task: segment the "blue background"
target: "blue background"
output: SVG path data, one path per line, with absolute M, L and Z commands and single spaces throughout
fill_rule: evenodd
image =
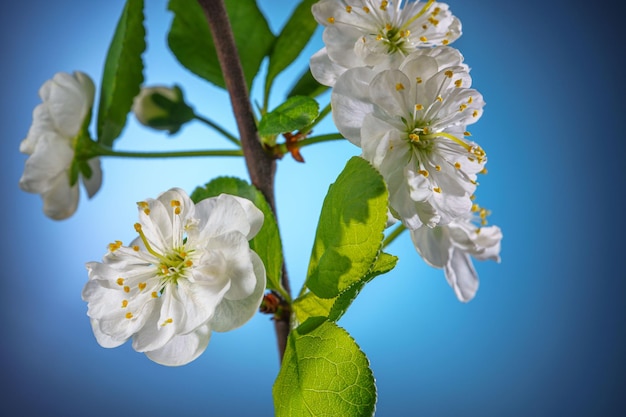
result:
M 370 358 L 379 391 L 376 416 L 555 416 L 619 415 L 626 381 L 623 247 L 624 139 L 624 36 L 614 1 L 597 6 L 581 1 L 490 1 L 451 1 L 451 8 L 463 23 L 464 34 L 456 44 L 472 68 L 474 84 L 487 101 L 484 117 L 470 130 L 489 155 L 488 172 L 479 189 L 480 202 L 493 211 L 490 221 L 504 229 L 502 263 L 476 262 L 482 284 L 474 301 L 459 304 L 440 271 L 424 265 L 405 235 L 388 248 L 401 259 L 396 269 L 372 282 L 341 322 Z M 256 315 L 247 326 L 227 334 L 215 334 L 206 352 L 192 364 L 178 368 L 159 367 L 127 345 L 112 350 L 101 348 L 93 338 L 80 294 L 87 277 L 84 262 L 101 259 L 108 243 L 116 239 L 127 242 L 134 236 L 135 202 L 175 186 L 189 190 L 221 174 L 248 177 L 240 159 L 133 160 L 103 159 L 104 186 L 92 200 L 82 198 L 76 215 L 59 223 L 42 215 L 40 197 L 20 191 L 17 185 L 26 157 L 17 150 L 31 123 L 39 86 L 59 71 L 85 70 L 99 86 L 106 49 L 124 2 L 120 0 L 103 2 L 27 0 L 0 4 L 1 180 L 2 273 L 0 277 L 0 415 L 32 416 L 270 416 L 273 412 L 271 389 L 278 367 L 272 323 L 265 315 Z M 305 165 L 287 158 L 278 163 L 277 202 L 288 266 L 295 291 L 302 285 L 323 195 L 349 157 L 360 152 L 347 142 L 333 142 L 304 149 Z M 181 84 L 196 110 L 235 130 L 226 95 L 184 70 L 167 50 L 165 39 L 171 16 L 164 0 L 147 0 L 148 49 L 145 55 L 147 84 Z M 174 138 L 141 128 L 132 117 L 116 148 L 128 150 L 220 148 L 230 144 L 195 122 Z M 290 0 L 259 0 L 275 33 L 294 7 Z M 281 94 L 307 64 L 306 56 L 280 78 L 271 105 L 280 105 Z M 321 48 L 320 30 L 304 55 Z M 333 131 L 329 121 L 317 133 Z M 259 85 L 252 92 L 260 100 Z

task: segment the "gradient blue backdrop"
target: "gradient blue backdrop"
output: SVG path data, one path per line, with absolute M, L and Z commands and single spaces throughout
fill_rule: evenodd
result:
M 502 264 L 478 263 L 481 285 L 476 298 L 468 304 L 459 304 L 440 271 L 425 266 L 404 235 L 388 248 L 401 259 L 395 271 L 373 281 L 341 322 L 370 358 L 379 389 L 377 416 L 619 416 L 625 385 L 625 273 L 621 266 L 624 217 L 619 199 L 624 191 L 624 76 L 621 69 L 625 40 L 616 8 L 604 1 L 602 9 L 582 1 L 450 1 L 453 12 L 463 21 L 464 35 L 456 44 L 472 68 L 474 85 L 487 99 L 484 116 L 471 132 L 489 154 L 488 172 L 479 189 L 480 201 L 494 212 L 490 220 L 504 229 Z M 134 160 L 104 159 L 104 187 L 90 202 L 83 197 L 75 217 L 58 223 L 42 215 L 40 197 L 21 192 L 17 185 L 26 158 L 17 149 L 28 130 L 40 85 L 57 71 L 85 70 L 99 85 L 106 49 L 124 1 L 27 0 L 0 4 L 1 97 L 1 218 L 3 266 L 0 281 L 0 383 L 0 414 L 26 416 L 270 416 L 273 412 L 271 387 L 279 366 L 271 321 L 259 314 L 244 328 L 225 334 L 215 334 L 205 354 L 188 366 L 170 369 L 153 363 L 128 345 L 107 351 L 94 340 L 80 293 L 87 278 L 84 262 L 101 258 L 110 240 L 131 240 L 136 213 L 134 202 L 177 185 L 189 190 L 221 174 L 248 177 L 240 159 Z M 287 261 L 295 290 L 302 284 L 323 195 L 349 157 L 359 151 L 345 141 L 304 149 L 305 165 L 286 158 L 278 164 L 277 199 Z M 147 0 L 148 49 L 145 55 L 147 83 L 180 83 L 198 112 L 219 120 L 234 131 L 226 95 L 181 68 L 167 50 L 165 39 L 171 16 L 164 0 Z M 142 129 L 132 117 L 118 149 L 193 149 L 230 145 L 195 122 L 174 139 Z M 259 0 L 275 32 L 279 29 L 295 5 L 289 0 Z M 273 107 L 307 62 L 306 56 L 279 80 Z M 320 30 L 305 54 L 321 48 Z M 317 133 L 332 131 L 328 122 Z

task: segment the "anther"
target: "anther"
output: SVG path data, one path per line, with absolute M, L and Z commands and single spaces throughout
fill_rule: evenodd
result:
M 120 277 L 120 278 L 117 279 L 116 282 L 119 286 L 123 286 L 124 284 L 124 279 Z
M 191 260 L 187 260 L 186 262 L 185 260 L 185 266 L 190 267 L 194 264 L 193 263 Z
M 479 170 L 479 174 L 487 174 L 488 172 L 487 168 L 484 167 L 480 172 Z
M 441 193 L 441 191 L 442 191 L 440 187 L 434 187 L 433 190 L 434 192 Z
M 129 293 L 130 291 L 130 287 L 128 286 L 124 286 L 123 288 L 124 292 Z
M 385 30 L 388 31 L 392 30 L 392 28 L 393 28 L 391 24 L 387 23 L 385 26 Z
M 440 95 L 439 94 L 436 98 L 437 101 L 442 102 L 443 100 L 442 96 Z
M 126 313 L 125 317 L 127 318 L 125 319 L 130 319 L 134 316 L 133 315 L 131 312 L 127 312 L 129 313 Z
M 418 39 L 420 39 L 420 41 L 425 42 L 427 42 L 428 39 L 424 36 L 422 36 Z
M 479 113 L 478 110 L 474 110 L 473 115 L 472 113 L 473 117 L 477 117 Z
M 420 111 L 424 109 L 424 106 L 421 104 L 416 104 L 415 106 L 415 110 L 418 111 Z
M 449 77 L 447 78 L 452 78 L 453 74 L 453 71 L 449 70 L 448 70 L 444 72 L 445 76 Z
M 352 6 L 349 6 L 349 5 L 345 7 L 345 9 L 347 13 L 351 13 L 352 9 Z
M 365 13 L 369 14 L 370 13 L 370 9 L 366 6 L 365 5 L 362 9 Z
M 444 39 L 443 38 L 442 43 L 444 46 L 449 44 L 449 40 L 448 39 Z
M 143 291 L 146 287 L 147 284 L 144 282 L 142 282 L 138 284 L 138 289 L 141 291 Z
M 464 136 L 472 136 L 470 132 L 468 131 L 464 131 Z
M 128 300 L 123 300 L 122 303 L 121 307 L 124 308 L 126 308 L 128 305 Z
M 467 107 L 467 105 L 465 104 L 461 104 L 459 107 L 459 112 L 460 112 L 464 111 Z
M 461 164 L 459 162 L 455 162 L 454 166 L 456 169 L 460 169 L 461 168 Z
M 421 84 L 423 81 L 421 77 L 416 77 L 416 80 L 417 84 Z
M 122 246 L 122 242 L 118 240 L 117 239 L 114 243 L 110 243 L 108 246 L 109 251 L 113 252 L 120 248 Z
M 460 88 L 462 85 L 462 79 L 457 79 L 454 83 L 456 88 Z
M 141 232 L 142 228 L 141 224 L 139 223 L 135 223 L 134 226 L 135 231 L 140 232 Z
M 440 170 L 441 172 L 441 166 L 439 165 L 435 165 L 435 170 L 439 172 Z
M 154 291 L 151 293 L 151 297 L 154 298 L 158 298 L 158 295 L 156 291 Z
M 413 133 L 409 134 L 409 139 L 413 142 L 418 142 L 420 141 L 420 137 L 416 133 Z
M 403 84 L 401 83 L 397 83 L 395 87 L 396 91 L 404 90 L 405 88 Z
M 426 170 L 419 170 L 418 173 L 425 177 L 428 177 L 429 176 L 429 172 Z
M 335 20 L 334 17 L 330 17 L 328 18 L 327 19 L 328 23 L 333 24 L 334 24 Z
M 165 325 L 173 323 L 173 319 L 171 318 L 169 318 L 165 320 L 161 325 L 161 326 L 165 326 Z
M 384 11 L 385 11 L 388 5 L 388 1 L 386 0 L 382 0 L 384 1 L 381 1 L 380 9 Z

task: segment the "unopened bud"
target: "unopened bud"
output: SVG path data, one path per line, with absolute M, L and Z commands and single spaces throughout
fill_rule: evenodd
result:
M 170 87 L 161 86 L 143 87 L 139 94 L 135 97 L 132 109 L 138 121 L 142 124 L 148 127 L 159 130 L 165 130 L 172 134 L 177 132 L 181 126 L 194 118 L 194 112 L 192 108 L 185 103 L 182 91 L 178 86 Z

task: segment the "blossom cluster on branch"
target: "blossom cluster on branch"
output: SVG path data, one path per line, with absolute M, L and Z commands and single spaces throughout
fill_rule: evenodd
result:
M 376 167 L 385 179 L 390 191 L 390 212 L 409 230 L 416 249 L 429 265 L 444 269 L 446 278 L 461 302 L 473 299 L 478 287 L 478 278 L 470 258 L 499 260 L 501 232 L 497 226 L 485 227 L 487 211 L 472 202 L 477 185 L 477 174 L 486 173 L 487 156 L 478 144 L 470 140 L 467 126 L 476 122 L 482 114 L 485 103 L 481 94 L 471 87 L 469 69 L 459 51 L 448 45 L 461 35 L 461 22 L 451 14 L 447 4 L 430 1 L 409 3 L 367 0 L 359 1 L 322 0 L 313 6 L 313 13 L 317 21 L 325 27 L 323 34 L 325 46 L 310 59 L 311 72 L 318 81 L 332 88 L 331 100 L 335 125 L 350 142 L 362 149 L 362 156 Z

